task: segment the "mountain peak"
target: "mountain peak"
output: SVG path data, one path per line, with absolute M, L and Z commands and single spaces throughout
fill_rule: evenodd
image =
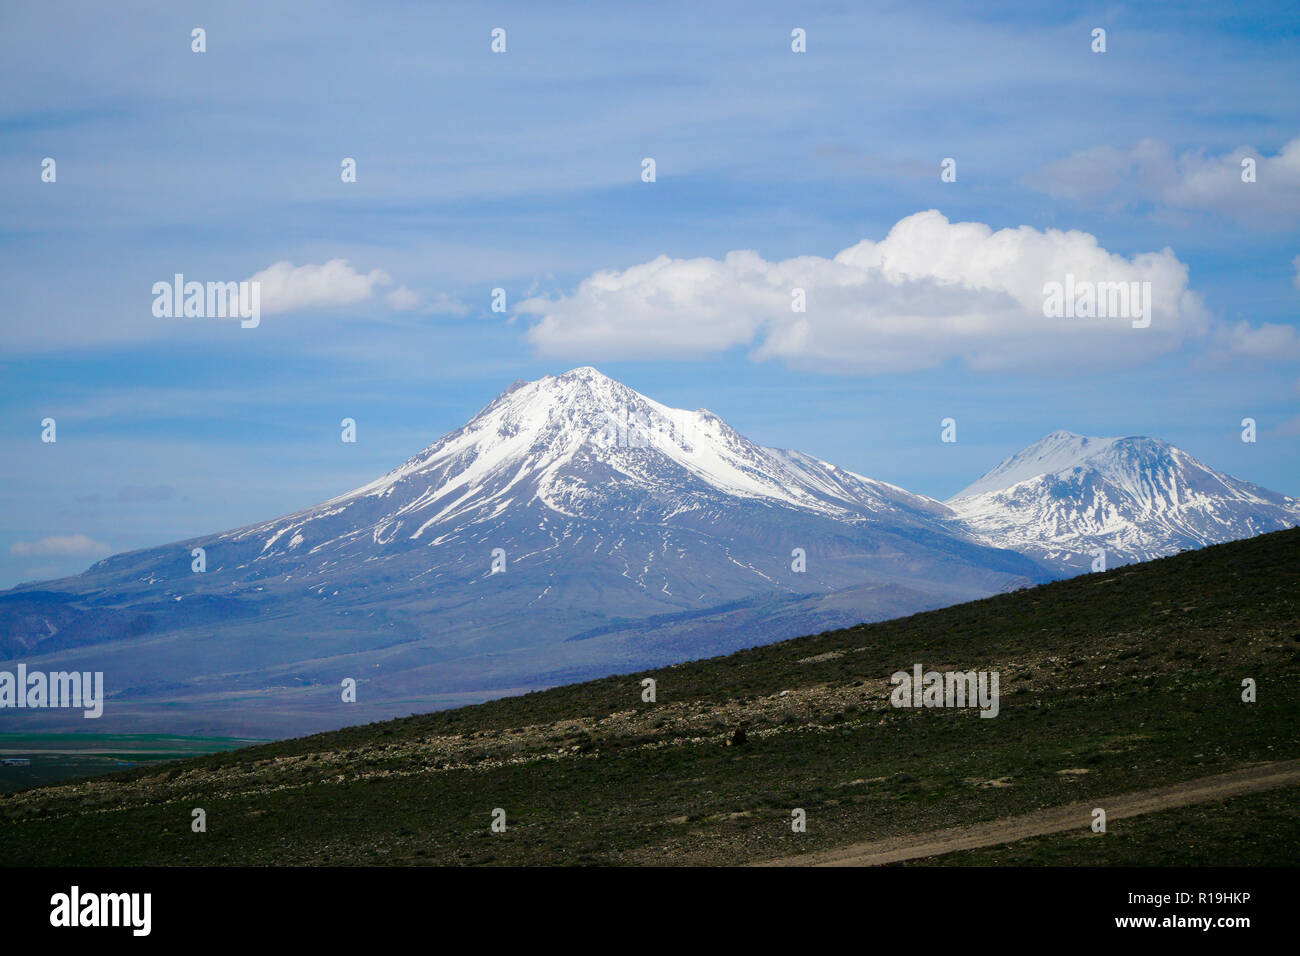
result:
M 546 375 L 536 380 L 523 383 L 521 390 L 526 401 L 568 405 L 576 403 L 611 411 L 629 404 L 638 404 L 650 401 L 629 387 L 590 366 L 581 366 L 557 375 Z
M 556 417 L 585 418 L 589 425 L 600 417 L 613 414 L 619 409 L 648 400 L 633 390 L 589 366 L 582 366 L 557 375 L 548 374 L 534 380 L 517 380 L 471 418 L 460 432 L 480 430 L 486 423 L 494 423 L 490 427 L 536 430 Z
M 605 375 L 595 368 L 591 366 L 580 366 L 572 369 L 555 377 L 561 380 L 569 381 L 574 380 L 597 380 L 614 381 L 610 377 Z
M 751 502 L 853 521 L 897 509 L 905 521 L 943 521 L 948 513 L 938 502 L 837 468 L 809 456 L 762 447 L 741 435 L 717 415 L 704 409 L 693 411 L 662 405 L 587 365 L 511 386 L 466 423 L 381 478 L 325 504 L 327 510 L 367 500 L 382 506 L 385 541 L 399 527 L 414 540 L 450 539 L 435 529 L 497 520 L 506 512 L 538 506 L 547 514 L 595 518 L 613 495 L 622 508 L 635 499 L 645 515 L 663 506 L 666 514 L 677 515 Z
M 805 455 L 758 445 L 711 413 L 661 405 L 585 365 L 509 387 L 473 418 L 375 482 L 327 502 L 247 527 L 105 559 L 81 577 L 0 602 L 0 657 L 44 650 L 82 656 L 93 642 L 105 641 L 104 661 L 117 661 L 119 644 L 148 627 L 147 642 L 176 648 L 177 670 L 156 669 L 143 690 L 170 726 L 178 699 L 199 705 L 219 686 L 232 721 L 243 721 L 248 701 L 265 698 L 306 722 L 333 719 L 340 662 L 367 675 L 367 699 L 408 714 L 411 699 L 443 699 L 664 664 L 709 651 L 751 646 L 757 633 L 775 639 L 985 595 L 1047 577 L 1049 571 L 1086 571 L 1099 548 L 1112 566 L 1300 523 L 1300 502 L 1214 472 L 1172 446 L 1149 438 L 1095 438 L 1057 430 L 1007 460 L 980 481 L 993 489 L 944 504 Z M 190 561 L 194 547 L 203 548 L 210 569 L 194 575 Z M 249 666 L 232 675 L 229 660 L 242 657 Z
M 1077 468 L 1088 467 L 1105 472 L 1127 471 L 1139 472 L 1161 465 L 1167 459 L 1175 458 L 1202 466 L 1184 452 L 1162 440 L 1144 436 L 1108 437 L 1086 436 L 1062 429 L 1047 435 L 1008 458 L 951 498 L 950 502 L 991 492 L 1004 490 L 1025 481 L 1045 475 L 1058 475 Z
M 542 391 L 559 386 L 569 389 L 595 389 L 604 394 L 625 389 L 631 391 L 628 387 L 591 366 L 580 366 L 557 375 L 548 374 L 525 384 L 536 386 Z
M 1113 446 L 1120 439 L 1081 435 L 1061 429 L 1047 435 L 1004 460 L 976 481 L 952 497 L 952 501 L 1006 488 L 1040 475 L 1056 473 L 1076 466 Z
M 1088 567 L 1099 548 L 1113 561 L 1143 560 L 1175 551 L 1296 525 L 1300 512 L 1295 500 L 1217 472 L 1166 441 L 1144 436 L 1104 438 L 1077 435 L 1063 430 L 1048 435 L 1009 458 L 948 501 L 949 506 L 989 543 L 1081 569 Z

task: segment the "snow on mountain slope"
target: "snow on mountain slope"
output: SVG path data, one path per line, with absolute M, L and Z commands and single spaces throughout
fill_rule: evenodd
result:
M 1011 457 L 947 502 L 970 529 L 995 546 L 1021 551 L 1066 570 L 1085 570 L 1092 566 L 1094 551 L 1105 550 L 1107 566 L 1168 555 L 1183 550 L 1300 525 L 1300 501 L 1217 472 L 1169 443 L 1145 437 L 1093 438 L 1058 430 Z
M 588 367 L 512 386 L 465 425 L 374 482 L 305 511 L 221 536 L 232 544 L 260 543 L 253 564 L 304 554 L 326 559 L 361 546 L 413 543 L 440 547 L 529 507 L 539 508 L 542 523 L 572 519 L 605 522 L 617 517 L 669 524 L 742 505 L 760 505 L 855 524 L 883 521 L 902 526 L 916 524 L 939 534 L 965 535 L 942 503 L 844 470 L 807 455 L 757 446 L 707 410 L 687 411 L 664 406 Z
M 1082 460 L 1105 451 L 1114 445 L 1119 439 L 1082 436 L 1059 429 L 1007 459 L 953 497 L 952 500 L 971 497 L 985 492 L 1002 490 L 1026 480 L 1072 468 Z
M 944 504 L 797 452 L 765 448 L 744 438 L 712 412 L 669 408 L 587 367 L 532 382 L 516 382 L 470 420 L 387 474 L 338 498 L 281 518 L 171 546 L 110 557 L 70 582 L 100 586 L 117 603 L 147 596 L 160 600 L 216 590 L 222 598 L 245 597 L 378 602 L 386 613 L 406 603 L 463 606 L 493 577 L 492 554 L 503 554 L 509 574 L 493 585 L 531 613 L 554 608 L 561 629 L 574 622 L 588 628 L 616 612 L 622 616 L 699 609 L 768 592 L 811 593 L 877 581 L 909 582 L 982 591 L 1041 577 L 1045 569 L 1017 555 L 993 550 L 975 539 Z M 188 550 L 204 547 L 210 570 L 197 580 L 189 572 Z M 807 571 L 791 570 L 795 547 L 808 555 Z M 444 613 L 444 623 L 453 631 L 455 614 Z
M 81 575 L 28 588 L 0 606 L 0 657 L 37 652 L 77 656 L 80 668 L 131 674 L 132 706 L 157 705 L 170 721 L 185 701 L 222 710 L 221 726 L 247 702 L 251 721 L 270 703 L 290 726 L 315 727 L 348 717 L 336 712 L 340 676 L 362 675 L 366 700 L 409 713 L 412 701 L 464 699 L 677 660 L 822 629 L 948 604 L 1044 580 L 1048 569 L 1021 554 L 989 547 L 970 533 L 944 504 L 799 453 L 757 446 L 706 410 L 688 411 L 664 406 L 588 367 L 514 384 L 466 423 L 379 479 L 318 505 L 248 527 L 106 558 Z M 206 571 L 192 571 L 194 549 L 204 550 Z M 61 623 L 55 640 L 45 625 L 57 611 Z
M 534 382 L 518 382 L 461 428 L 378 480 L 321 506 L 323 510 L 367 497 L 389 498 L 411 481 L 427 483 L 426 492 L 402 511 L 427 511 L 432 501 L 451 502 L 428 520 L 438 521 L 499 499 L 523 480 L 540 501 L 565 514 L 562 504 L 573 504 L 571 490 L 565 488 L 565 473 L 583 454 L 603 457 L 621 474 L 649 485 L 666 486 L 666 479 L 691 478 L 720 493 L 743 498 L 758 498 L 841 517 L 857 511 L 901 507 L 934 517 L 944 515 L 943 506 L 931 499 L 839 469 L 809 456 L 756 446 L 707 410 L 687 411 L 663 406 L 587 366 Z
M 339 707 L 339 679 L 355 677 L 370 719 L 667 663 L 976 598 L 1088 567 L 1092 547 L 1106 547 L 1112 563 L 1289 526 L 1300 520 L 1296 501 L 1215 473 L 1175 448 L 1147 438 L 1093 439 L 1058 432 L 1003 463 L 947 505 L 798 452 L 761 447 L 706 410 L 688 411 L 662 405 L 588 367 L 511 386 L 466 423 L 377 480 L 311 508 L 251 526 L 106 558 L 81 575 L 0 594 L 0 654 L 117 675 L 112 708 L 131 730 L 176 728 L 256 736 L 343 726 L 361 713 Z M 207 570 L 193 571 L 192 553 L 202 548 Z

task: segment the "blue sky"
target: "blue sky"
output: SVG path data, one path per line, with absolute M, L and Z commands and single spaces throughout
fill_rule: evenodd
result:
M 1084 5 L 1049 12 L 1037 4 L 378 4 L 43 4 L 0 11 L 0 452 L 0 586 L 79 571 L 101 555 L 233 527 L 298 509 L 366 482 L 460 424 L 513 381 L 591 364 L 668 405 L 710 408 L 755 441 L 801 450 L 918 492 L 946 498 L 1019 448 L 1053 430 L 1161 436 L 1224 472 L 1300 496 L 1300 277 L 1300 122 L 1300 10 L 1294 4 Z M 1080 233 L 1125 270 L 1159 257 L 1170 306 L 1143 339 L 1113 327 L 1092 338 L 1022 331 L 1016 283 L 1039 284 L 1036 255 L 1077 256 Z M 346 259 L 340 286 L 307 274 L 253 330 L 225 320 L 154 318 L 150 286 L 179 272 L 198 280 L 240 281 L 286 261 L 299 269 Z M 790 274 L 819 283 L 841 253 L 865 240 L 886 263 L 913 262 L 906 276 L 811 290 L 807 342 L 770 305 Z M 980 261 L 959 279 L 931 270 L 932 246 L 964 222 L 986 226 L 985 252 L 1018 235 L 1009 264 Z M 977 332 L 954 340 L 939 319 L 968 309 Z M 693 261 L 640 278 L 637 268 L 660 258 Z M 957 418 L 958 443 L 939 442 L 939 420 Z M 358 443 L 339 442 L 342 417 L 357 419 Z M 1258 161 L 1258 181 L 1240 183 L 1241 156 Z M 1258 420 L 1258 442 L 1240 441 L 1241 418 Z M 58 442 L 39 441 L 44 417 L 57 419 Z M 508 313 L 489 311 L 495 287 L 507 290 Z M 342 158 L 357 159 L 357 182 L 341 182 Z M 957 181 L 940 182 L 940 162 L 956 158 Z M 807 53 L 791 52 L 793 28 L 807 30 Z M 490 52 L 493 28 L 506 29 L 506 53 Z M 44 157 L 57 160 L 56 182 L 40 181 Z M 932 236 L 907 228 L 932 209 Z M 193 28 L 206 30 L 207 52 L 191 52 Z M 641 181 L 643 157 L 656 159 L 656 182 Z M 1089 49 L 1096 27 L 1106 29 L 1106 53 Z M 743 267 L 725 265 L 734 250 L 755 251 Z

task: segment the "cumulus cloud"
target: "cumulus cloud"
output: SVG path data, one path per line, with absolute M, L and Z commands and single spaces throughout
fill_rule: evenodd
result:
M 1300 218 L 1300 136 L 1271 156 L 1247 145 L 1220 155 L 1208 155 L 1201 151 L 1175 152 L 1167 143 L 1146 138 L 1127 151 L 1108 146 L 1089 147 L 1046 165 L 1028 184 L 1054 197 L 1084 201 L 1098 200 L 1126 205 L 1149 201 L 1173 208 L 1213 212 L 1252 224 L 1281 226 Z M 1243 182 L 1243 160 L 1254 160 L 1254 182 Z
M 1168 249 L 1126 257 L 1108 252 L 1089 233 L 1021 227 L 996 231 L 981 223 L 954 223 L 932 209 L 900 220 L 882 241 L 866 239 L 829 259 L 810 255 L 772 263 L 753 251 L 733 251 L 723 258 L 673 259 L 663 256 L 628 269 L 600 271 L 582 281 L 570 296 L 527 298 L 515 311 L 537 318 L 526 334 L 537 351 L 548 356 L 599 359 L 704 355 L 744 346 L 755 359 L 779 359 L 800 367 L 874 373 L 930 368 L 955 360 L 977 369 L 1108 367 L 1140 361 L 1171 351 L 1210 330 L 1210 318 L 1198 295 L 1188 289 L 1188 268 Z M 1145 329 L 1121 318 L 1047 318 L 1044 314 L 1045 285 L 1069 277 L 1076 282 L 1150 282 L 1152 322 Z M 804 290 L 807 311 L 794 311 L 795 289 Z
M 252 276 L 250 281 L 260 282 L 261 310 L 265 315 L 319 307 L 351 305 L 371 298 L 377 287 L 390 285 L 393 279 L 380 268 L 364 274 L 357 272 L 345 259 L 337 258 L 320 265 L 295 266 L 287 260 L 277 262 Z
M 14 542 L 10 547 L 10 553 L 17 556 L 64 557 L 105 557 L 113 552 L 109 545 L 95 541 L 82 533 L 64 536 L 49 536 L 33 542 Z

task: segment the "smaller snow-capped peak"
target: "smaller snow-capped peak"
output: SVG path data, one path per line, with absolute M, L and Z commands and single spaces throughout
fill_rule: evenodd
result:
M 1069 470 L 1112 449 L 1116 443 L 1125 439 L 1083 436 L 1064 430 L 1057 430 L 1006 459 L 973 483 L 952 497 L 951 502 L 983 493 L 1005 489 L 1028 479 Z
M 947 502 L 969 528 L 987 542 L 1071 567 L 1086 566 L 1097 549 L 1106 551 L 1112 561 L 1144 560 L 1182 550 L 1295 526 L 1300 522 L 1300 501 L 1217 472 L 1170 443 L 1149 437 L 1093 438 L 1058 430 L 1006 460 Z
M 1125 493 L 1149 505 L 1159 498 L 1167 498 L 1170 505 L 1180 505 L 1180 491 L 1194 490 L 1203 494 L 1220 494 L 1239 499 L 1254 500 L 1253 485 L 1218 473 L 1182 450 L 1165 441 L 1144 436 L 1112 437 L 1083 436 L 1059 429 L 1005 460 L 978 480 L 949 499 L 949 504 L 961 511 L 963 500 L 1009 490 L 1032 480 L 1047 477 L 1078 479 L 1085 474 L 1094 480 L 1104 480 Z

